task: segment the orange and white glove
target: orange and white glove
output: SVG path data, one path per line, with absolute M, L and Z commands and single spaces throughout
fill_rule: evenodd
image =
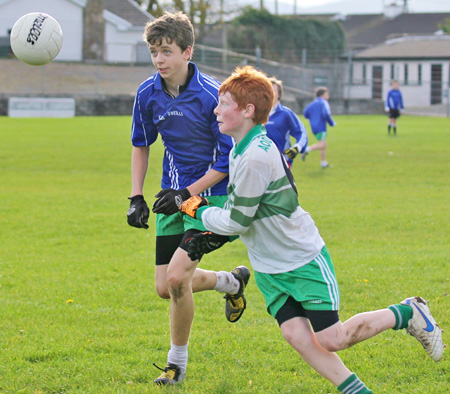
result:
M 209 203 L 207 199 L 198 195 L 194 195 L 188 199 L 183 202 L 179 208 L 180 211 L 188 215 L 193 218 L 196 218 L 197 209 L 202 206 L 206 206 L 210 204 Z

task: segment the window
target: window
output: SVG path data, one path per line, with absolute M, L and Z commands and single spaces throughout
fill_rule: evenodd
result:
M 408 64 L 405 64 L 404 67 L 404 84 L 407 85 L 408 85 L 409 81 L 408 68 Z
M 390 77 L 391 80 L 396 79 L 395 76 L 395 65 L 393 64 L 391 64 Z
M 367 68 L 366 64 L 363 64 L 362 75 L 362 83 L 365 84 L 367 83 Z
M 418 85 L 422 85 L 422 66 L 420 63 L 418 66 Z

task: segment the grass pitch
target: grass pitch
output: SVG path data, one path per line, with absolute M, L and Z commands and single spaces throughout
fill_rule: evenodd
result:
M 266 313 L 263 299 L 252 279 L 247 290 L 248 308 L 239 323 L 229 324 L 224 317 L 224 301 L 217 292 L 195 294 L 196 314 L 190 342 L 188 375 L 185 384 L 174 388 L 155 388 L 151 382 L 160 374 L 151 363 L 164 366 L 170 340 L 168 312 L 169 303 L 158 298 L 154 290 L 154 216 L 147 231 L 131 228 L 126 223 L 130 185 L 130 117 L 112 117 L 57 119 L 13 119 L 0 117 L 0 393 L 93 393 L 157 393 L 161 392 L 222 394 L 243 393 L 337 393 L 336 389 L 304 363 L 283 339 L 275 321 Z M 302 206 L 311 213 L 333 257 L 341 292 L 341 319 L 345 320 L 356 313 L 385 307 L 413 295 L 420 295 L 428 300 L 438 323 L 445 329 L 443 341 L 450 345 L 450 251 L 449 202 L 450 188 L 450 124 L 447 118 L 400 117 L 398 137 L 387 137 L 385 116 L 336 116 L 337 127 L 329 129 L 328 160 L 334 167 L 320 170 L 318 152 L 309 153 L 305 162 L 296 159 L 293 169 Z M 416 341 L 406 333 L 389 331 L 340 353 L 345 363 L 377 394 L 430 393 L 440 394 L 450 392 L 450 364 L 447 350 L 441 363 L 434 363 Z M 202 259 L 201 267 L 228 271 L 241 264 L 249 265 L 244 246 L 237 241 Z M 145 193 L 149 205 L 159 188 L 162 148 L 158 141 L 151 149 L 151 158 Z

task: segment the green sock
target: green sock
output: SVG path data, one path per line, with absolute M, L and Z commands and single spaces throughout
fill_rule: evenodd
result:
M 413 312 L 412 307 L 408 305 L 399 304 L 395 304 L 388 307 L 388 309 L 392 311 L 394 313 L 396 321 L 396 326 L 392 329 L 396 330 L 403 329 L 408 327 L 409 320 L 412 318 Z
M 369 390 L 363 382 L 358 378 L 356 374 L 353 373 L 353 374 L 348 377 L 344 382 L 340 384 L 337 388 L 340 392 L 347 394 L 352 394 L 356 393 L 361 394 L 373 394 L 373 391 Z

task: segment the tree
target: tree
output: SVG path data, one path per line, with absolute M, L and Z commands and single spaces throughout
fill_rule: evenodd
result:
M 450 18 L 447 18 L 444 24 L 440 24 L 439 27 L 444 33 L 450 34 Z
M 345 49 L 345 37 L 344 32 L 339 22 L 323 21 L 311 19 L 301 19 L 293 17 L 273 15 L 266 10 L 259 10 L 249 7 L 244 10 L 242 14 L 233 20 L 233 28 L 229 34 L 229 45 L 231 49 L 240 52 L 248 52 L 253 53 L 257 46 L 262 50 L 263 56 L 268 59 L 284 62 L 292 62 L 297 63 L 301 61 L 301 54 L 303 49 L 308 49 L 308 57 L 311 62 L 322 63 L 339 56 Z
M 104 0 L 88 0 L 86 6 L 83 11 L 83 19 L 84 25 L 83 34 L 83 59 L 87 61 L 102 61 L 104 53 L 104 38 L 105 24 L 103 16 L 104 4 Z
M 146 9 L 149 13 L 155 17 L 161 16 L 165 10 L 172 12 L 181 11 L 188 14 L 194 26 L 198 28 L 197 41 L 201 42 L 206 30 L 205 28 L 208 23 L 215 23 L 223 20 L 223 17 L 225 13 L 223 0 L 190 0 L 186 1 L 180 0 L 133 0 Z

